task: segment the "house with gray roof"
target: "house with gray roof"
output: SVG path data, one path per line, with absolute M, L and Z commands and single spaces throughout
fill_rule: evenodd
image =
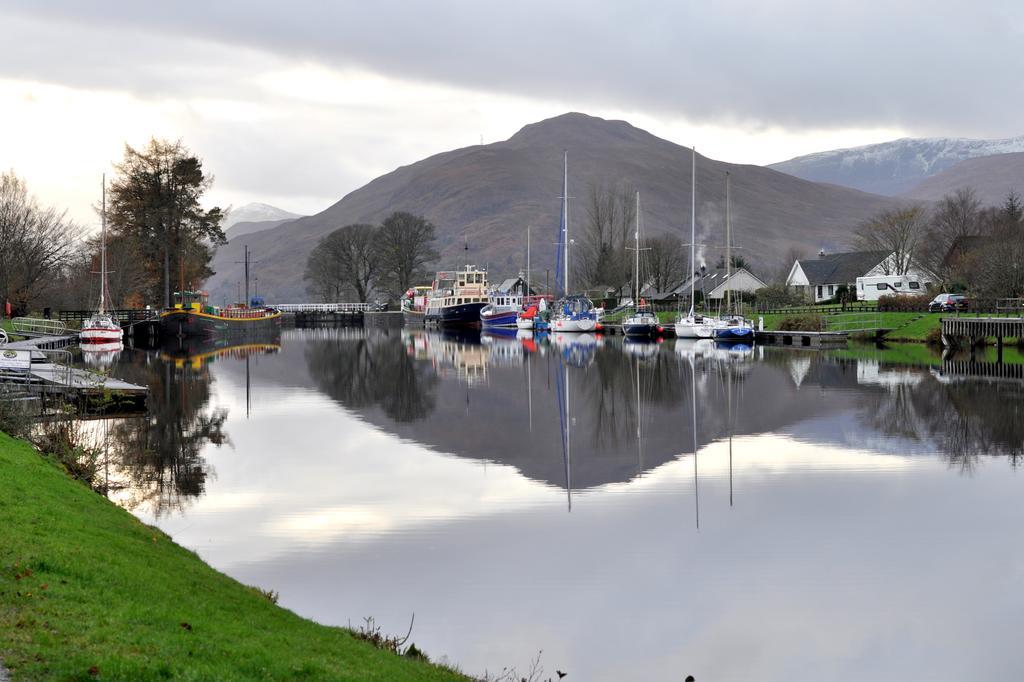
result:
M 855 252 L 828 254 L 821 252 L 816 259 L 800 259 L 795 261 L 786 280 L 786 285 L 796 291 L 803 293 L 808 300 L 817 303 L 832 299 L 841 285 L 846 285 L 852 293 L 856 291 L 856 278 L 889 274 L 888 262 L 892 256 L 891 252 L 881 251 L 861 251 Z

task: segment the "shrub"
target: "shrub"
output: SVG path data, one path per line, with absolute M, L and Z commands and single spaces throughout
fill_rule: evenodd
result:
M 877 308 L 879 312 L 923 312 L 927 311 L 930 300 L 929 296 L 890 295 L 886 295 L 879 298 Z
M 778 328 L 781 331 L 825 331 L 825 322 L 823 316 L 814 314 L 804 314 L 786 316 L 780 320 Z
M 755 292 L 757 305 L 762 308 L 776 308 L 806 304 L 805 299 L 801 295 L 794 292 L 784 285 L 774 285 L 759 289 Z

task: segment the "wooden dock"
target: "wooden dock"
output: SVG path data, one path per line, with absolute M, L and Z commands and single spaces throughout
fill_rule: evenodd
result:
M 754 339 L 759 343 L 766 345 L 813 348 L 846 346 L 849 334 L 844 331 L 770 331 L 756 330 Z
M 71 366 L 71 353 L 63 349 L 78 342 L 77 334 L 32 338 L 0 346 L 0 352 L 11 352 L 0 372 L 0 396 L 17 399 L 34 398 L 44 401 L 56 398 L 74 403 L 84 412 L 115 410 L 137 412 L 145 407 L 148 389 L 95 371 Z
M 965 345 L 972 348 L 980 344 L 987 338 L 996 338 L 997 362 L 1001 364 L 1003 355 L 1004 338 L 1024 339 L 1024 317 L 985 318 L 979 317 L 954 317 L 941 319 L 941 334 L 942 342 L 945 347 L 961 347 Z

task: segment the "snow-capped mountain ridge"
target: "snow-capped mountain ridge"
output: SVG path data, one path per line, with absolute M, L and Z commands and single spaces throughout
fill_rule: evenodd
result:
M 222 225 L 225 230 L 238 223 L 245 222 L 258 222 L 295 219 L 301 216 L 265 203 L 253 202 L 237 208 L 232 208 L 228 213 Z
M 808 180 L 838 184 L 874 193 L 892 196 L 905 192 L 927 178 L 945 170 L 963 160 L 987 156 L 1024 151 L 1024 136 L 1003 139 L 983 140 L 964 138 L 902 138 L 888 142 L 816 153 L 773 164 L 771 168 Z

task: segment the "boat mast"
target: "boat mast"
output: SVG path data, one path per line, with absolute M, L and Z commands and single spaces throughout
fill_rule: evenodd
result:
M 640 191 L 636 192 L 636 220 L 635 243 L 635 274 L 634 305 L 639 309 L 640 294 L 639 271 L 639 260 L 640 248 L 639 243 L 640 221 Z
M 564 296 L 568 297 L 570 289 L 569 280 L 570 275 L 569 258 L 569 240 L 568 236 L 569 220 L 569 208 L 567 182 L 567 151 L 565 151 L 563 162 L 563 236 L 563 261 L 565 265 L 564 282 Z
M 101 285 L 99 309 L 99 315 L 105 314 L 105 297 L 107 284 L 106 277 L 106 248 L 105 243 L 106 221 L 105 186 L 105 172 L 102 176 L 102 193 L 101 216 Z
M 696 181 L 695 148 L 691 146 L 691 265 L 690 269 L 691 287 L 691 301 L 690 318 L 693 319 L 695 311 L 695 282 L 696 274 L 695 259 L 695 250 L 696 246 L 695 237 L 695 191 Z
M 729 281 L 731 274 L 731 231 L 730 198 L 730 188 L 731 182 L 730 172 L 726 170 L 726 281 L 726 299 L 728 314 L 732 314 L 731 299 L 731 285 Z
M 527 261 L 526 284 L 526 290 L 525 295 L 527 298 L 531 294 L 530 285 L 531 276 L 530 271 L 531 266 L 530 257 L 530 235 L 531 225 L 528 225 L 527 232 Z
M 248 245 L 244 245 L 244 258 L 245 280 L 245 299 L 243 303 L 247 307 L 250 301 L 249 292 L 249 270 L 250 264 L 249 249 Z

